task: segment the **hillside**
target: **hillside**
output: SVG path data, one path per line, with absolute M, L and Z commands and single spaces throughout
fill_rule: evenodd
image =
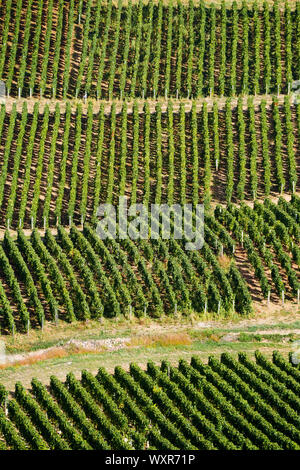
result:
M 0 79 L 4 79 L 10 96 L 40 96 L 64 98 L 89 96 L 104 99 L 131 97 L 176 97 L 184 98 L 193 96 L 249 94 L 290 92 L 293 79 L 299 79 L 300 15 L 299 2 L 285 9 L 280 8 L 277 2 L 273 8 L 266 2 L 262 10 L 255 1 L 249 9 L 246 2 L 242 7 L 233 2 L 231 8 L 226 9 L 224 1 L 219 9 L 212 3 L 206 6 L 201 2 L 129 2 L 125 6 L 120 0 L 117 5 L 111 1 L 34 0 L 10 0 L 2 3 L 0 14 L 4 20 L 0 33 L 2 40 L 0 59 Z
M 195 450 L 300 450 L 299 399 L 300 271 L 300 1 L 164 0 L 0 0 L 0 450 L 98 450 L 123 451 L 152 450 L 196 454 Z
M 0 407 L 0 449 L 54 449 L 58 450 L 77 449 L 113 449 L 117 450 L 144 449 L 173 450 L 179 449 L 192 450 L 259 450 L 292 450 L 299 449 L 300 441 L 298 413 L 299 409 L 299 370 L 294 367 L 277 352 L 273 352 L 273 361 L 268 360 L 257 351 L 255 363 L 242 352 L 237 361 L 229 354 L 222 354 L 220 360 L 212 355 L 206 365 L 199 358 L 193 357 L 190 364 L 184 360 L 180 360 L 177 368 L 164 361 L 158 366 L 149 361 L 146 372 L 132 362 L 129 373 L 117 366 L 112 376 L 101 366 L 96 377 L 84 370 L 80 381 L 70 372 L 64 384 L 52 375 L 49 390 L 36 379 L 32 380 L 30 393 L 20 383 L 16 383 L 14 398 L 7 402 L 5 389 L 0 387 L 0 403 L 5 403 L 6 415 Z

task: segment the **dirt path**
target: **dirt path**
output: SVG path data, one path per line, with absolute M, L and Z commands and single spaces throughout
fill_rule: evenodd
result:
M 275 196 L 268 196 L 267 200 L 268 199 L 272 202 L 276 204 L 277 204 L 280 197 L 284 198 L 288 203 L 291 199 L 291 194 L 289 193 L 283 193 Z M 212 201 L 211 205 L 213 209 L 218 205 L 225 207 L 228 205 L 225 201 L 224 203 L 217 201 Z M 252 208 L 254 207 L 254 201 L 252 200 L 245 200 L 242 202 Z M 263 203 L 266 198 L 267 197 L 263 197 L 261 198 L 256 198 L 255 201 L 259 203 Z M 296 196 L 300 197 L 300 191 L 295 191 Z M 239 203 L 233 203 L 233 205 L 239 207 Z
M 135 348 L 139 347 L 139 341 L 142 347 L 144 342 L 149 346 L 160 340 L 160 335 L 163 342 L 163 336 L 168 334 L 162 333 L 157 333 L 154 335 L 149 335 L 146 339 L 143 334 L 131 337 L 123 337 L 111 338 L 100 340 L 86 340 L 72 339 L 68 341 L 62 346 L 55 346 L 26 353 L 10 354 L 6 356 L 6 362 L 1 362 L 2 360 L 0 356 L 0 368 L 4 366 L 6 367 L 28 365 L 54 358 L 59 358 L 70 355 L 79 354 L 89 354 L 111 352 Z M 255 330 L 255 335 L 275 335 L 286 336 L 291 334 L 300 335 L 300 328 L 293 328 L 281 330 L 275 327 L 269 329 Z M 232 342 L 237 340 L 241 331 L 225 334 L 221 337 L 221 341 Z M 178 338 L 184 343 L 184 335 L 181 333 L 174 333 L 168 335 L 172 336 L 174 341 Z M 198 329 L 207 330 L 206 326 L 201 325 Z M 185 343 L 189 342 L 187 334 Z M 235 328 L 240 330 L 240 327 Z
M 189 344 L 188 336 L 191 330 L 200 331 L 212 330 L 215 332 L 232 330 L 240 331 L 255 327 L 255 333 L 260 334 L 266 333 L 271 334 L 280 333 L 284 334 L 295 333 L 300 333 L 300 325 L 293 328 L 294 322 L 300 322 L 300 310 L 296 303 L 287 302 L 284 309 L 279 303 L 254 302 L 255 316 L 245 319 L 241 317 L 225 320 L 198 320 L 193 317 L 189 318 L 173 319 L 169 318 L 163 322 L 153 320 L 149 318 L 125 320 L 118 326 L 111 320 L 106 319 L 101 322 L 89 322 L 84 325 L 79 324 L 74 326 L 61 324 L 57 326 L 51 323 L 46 324 L 43 333 L 37 330 L 31 331 L 31 336 L 17 335 L 16 340 L 9 337 L 2 337 L 7 344 L 8 351 L 12 348 L 21 352 L 6 355 L 6 363 L 11 364 L 24 364 L 55 357 L 59 357 L 62 351 L 69 355 L 75 352 L 79 353 L 91 353 L 113 351 L 129 348 L 140 344 L 148 346 L 165 338 L 167 343 L 178 343 Z M 47 348 L 39 348 L 37 345 L 50 342 L 54 345 Z M 280 329 L 278 325 L 284 324 L 284 329 Z M 106 338 L 99 339 L 103 334 Z
M 105 115 L 110 115 L 112 102 L 101 100 L 91 99 L 85 100 L 77 99 L 69 100 L 38 98 L 14 98 L 10 97 L 5 99 L 6 112 L 10 113 L 15 102 L 17 111 L 21 113 L 24 102 L 27 103 L 28 112 L 32 114 L 35 103 L 39 103 L 39 112 L 44 113 L 45 106 L 48 105 L 50 112 L 54 112 L 58 102 L 61 113 L 65 112 L 67 101 L 71 106 L 71 108 L 74 112 L 78 103 L 82 104 L 83 113 L 87 113 L 89 101 L 93 103 L 93 113 L 96 114 L 98 113 L 102 104 L 104 105 L 104 111 Z M 207 103 L 208 112 L 212 110 L 213 104 L 216 101 L 219 109 L 224 109 L 228 97 L 206 97 L 195 99 L 197 112 L 201 111 L 203 103 Z M 138 103 L 139 113 L 143 113 L 145 102 L 148 102 L 151 114 L 155 113 L 157 104 L 159 101 L 163 113 L 167 111 L 168 99 L 160 98 L 157 100 L 137 98 L 136 101 Z M 173 112 L 178 114 L 181 102 L 184 104 L 186 112 L 191 112 L 193 99 L 182 98 L 180 99 L 172 98 Z M 259 106 L 263 99 L 269 107 L 272 104 L 274 95 L 258 95 L 253 97 L 255 107 Z M 117 115 L 121 113 L 124 101 L 120 100 L 114 100 Z M 128 114 L 132 114 L 134 101 L 128 101 L 127 106 Z M 237 107 L 238 97 L 232 97 L 231 102 L 232 109 Z M 249 96 L 243 96 L 243 108 L 247 109 Z M 283 104 L 286 95 L 279 95 L 277 98 L 279 104 Z
M 222 0 L 204 0 L 204 4 L 208 6 L 214 4 L 217 8 L 221 8 Z M 296 5 L 296 0 L 287 0 L 287 2 L 290 6 L 293 11 Z M 230 9 L 234 1 L 235 0 L 225 0 L 226 8 Z M 284 12 L 285 1 L 283 0 L 279 0 L 279 9 Z M 259 8 L 263 8 L 264 0 L 259 0 L 257 1 Z M 247 4 L 251 7 L 254 3 L 255 0 L 247 0 Z M 237 0 L 237 7 L 241 7 L 243 3 L 243 0 Z M 189 0 L 181 0 L 182 5 L 189 5 Z M 118 0 L 112 0 L 112 4 L 116 6 L 118 5 Z M 127 5 L 129 0 L 122 0 L 122 5 Z M 167 5 L 169 4 L 169 0 L 162 0 L 162 3 Z M 272 0 L 266 0 L 272 6 L 275 2 Z M 138 0 L 132 0 L 133 5 L 134 4 L 138 3 Z M 154 0 L 153 4 L 157 4 L 159 0 Z M 200 3 L 196 0 L 193 0 L 195 4 Z M 96 5 L 97 0 L 94 0 Z
M 13 394 L 16 381 L 20 381 L 25 387 L 30 388 L 32 378 L 36 377 L 45 385 L 49 384 L 50 376 L 54 375 L 61 380 L 65 380 L 67 374 L 72 371 L 80 380 L 82 370 L 86 369 L 95 375 L 101 365 L 109 372 L 113 374 L 115 366 L 121 366 L 127 371 L 130 363 L 135 362 L 145 369 L 148 361 L 152 361 L 158 364 L 163 360 L 167 360 L 172 364 L 177 365 L 180 358 L 190 361 L 191 356 L 196 355 L 206 362 L 211 353 L 218 356 L 223 352 L 229 352 L 235 355 L 240 351 L 246 351 L 251 357 L 255 350 L 260 350 L 266 357 L 271 357 L 273 350 L 278 349 L 286 357 L 293 347 L 291 340 L 300 337 L 300 313 L 295 306 L 290 305 L 285 312 L 277 306 L 271 304 L 269 313 L 261 307 L 256 318 L 247 319 L 236 321 L 193 321 L 189 323 L 187 319 L 175 322 L 171 319 L 164 323 L 149 321 L 134 320 L 112 328 L 112 324 L 102 325 L 101 330 L 90 329 L 90 337 L 86 336 L 88 330 L 77 328 L 77 335 L 73 329 L 73 337 L 68 339 L 64 342 L 60 340 L 55 346 L 31 352 L 12 354 L 7 365 L 0 367 L 0 382 Z M 109 338 L 101 339 L 94 337 L 108 331 Z M 249 339 L 240 341 L 240 333 L 246 333 Z M 266 335 L 258 340 L 258 335 Z
M 11 365 L 23 365 L 33 363 L 36 361 L 40 361 L 55 357 L 61 357 L 63 353 L 67 354 L 71 354 L 77 351 L 91 353 L 95 352 L 114 351 L 125 348 L 130 344 L 131 338 L 129 337 L 121 338 L 111 338 L 100 340 L 84 340 L 72 339 L 68 341 L 62 346 L 55 346 L 26 353 L 10 354 L 6 356 L 6 366 Z M 0 366 L 3 365 L 0 357 Z
M 23 233 L 28 237 L 30 237 L 32 230 L 30 229 L 23 229 Z M 17 237 L 17 230 L 11 230 L 10 228 L 9 233 L 13 238 Z M 50 227 L 49 229 L 52 234 L 55 235 L 57 234 L 57 228 L 55 227 Z M 2 229 L 0 229 L 0 239 L 1 241 L 4 237 L 6 230 Z M 39 235 L 44 235 L 45 231 L 45 230 L 38 228 L 37 227 L 37 231 L 41 234 Z M 66 227 L 64 227 L 67 232 L 69 233 L 70 229 L 67 225 Z M 81 228 L 83 227 L 81 225 L 76 228 L 82 229 Z

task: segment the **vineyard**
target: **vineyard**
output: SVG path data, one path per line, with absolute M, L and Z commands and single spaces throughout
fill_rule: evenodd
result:
M 107 100 L 140 97 L 147 98 L 168 97 L 185 98 L 216 95 L 227 96 L 255 94 L 290 93 L 292 82 L 300 78 L 300 2 L 291 8 L 288 2 L 283 10 L 276 1 L 273 5 L 266 1 L 260 8 L 255 1 L 250 9 L 245 1 L 240 8 L 235 1 L 228 9 L 222 2 L 221 7 L 190 1 L 183 5 L 180 1 L 162 2 L 121 2 L 84 0 L 8 0 L 1 2 L 0 15 L 3 20 L 1 28 L 0 79 L 5 81 L 8 94 L 15 97 L 25 97 L 40 96 L 61 98 L 88 97 Z
M 286 96 L 283 103 L 262 101 L 257 106 L 250 97 L 244 105 L 240 98 L 235 106 L 227 99 L 224 108 L 219 108 L 216 102 L 210 106 L 193 101 L 190 111 L 186 110 L 183 102 L 175 111 L 170 100 L 166 109 L 159 103 L 152 109 L 147 102 L 142 110 L 135 102 L 129 114 L 126 102 L 118 112 L 113 104 L 109 112 L 105 113 L 104 104 L 95 114 L 91 102 L 84 111 L 81 102 L 75 108 L 68 104 L 62 109 L 58 102 L 53 113 L 47 104 L 41 111 L 37 102 L 29 113 L 26 102 L 20 111 L 15 104 L 9 113 L 3 104 L 0 111 L 0 228 L 43 228 L 57 225 L 82 224 L 86 222 L 94 222 L 99 204 L 107 202 L 117 204 L 120 196 L 127 196 L 131 203 L 205 203 L 207 208 L 212 200 L 220 203 L 240 202 L 282 193 L 300 191 L 300 105 L 291 105 L 290 98 Z
M 0 0 L 0 450 L 300 450 L 300 382 L 299 355 L 300 321 L 300 1 L 296 0 L 104 0 Z M 113 205 L 118 216 L 107 238 L 99 237 L 102 204 Z M 199 247 L 196 243 L 197 216 L 200 203 L 205 216 Z M 127 206 L 125 231 L 120 212 L 122 201 Z M 147 227 L 141 219 L 145 209 L 151 220 Z M 153 226 L 152 211 L 156 203 L 157 219 Z M 170 212 L 165 233 L 165 209 Z M 181 233 L 178 237 L 178 213 Z
M 300 444 L 299 413 L 300 371 L 275 350 L 272 361 L 257 351 L 254 362 L 244 353 L 239 354 L 238 359 L 224 352 L 219 359 L 211 355 L 206 365 L 195 355 L 189 363 L 181 359 L 177 367 L 163 360 L 160 367 L 149 361 L 146 371 L 132 362 L 129 372 L 117 366 L 112 376 L 101 366 L 96 377 L 87 371 L 82 371 L 81 380 L 76 379 L 73 373 L 68 373 L 65 384 L 52 375 L 49 388 L 36 379 L 32 379 L 30 392 L 16 382 L 14 398 L 9 400 L 4 387 L 0 388 L 0 448 L 24 450 L 112 449 L 116 450 L 145 449 L 173 450 L 177 449 L 194 450 L 259 450 L 299 450 Z
M 3 333 L 27 332 L 32 327 L 43 327 L 46 321 L 57 322 L 58 318 L 69 322 L 94 318 L 136 315 L 138 317 L 148 315 L 155 318 L 164 314 L 173 315 L 178 311 L 184 314 L 194 311 L 203 314 L 210 312 L 219 315 L 228 315 L 234 311 L 245 316 L 252 314 L 252 300 L 283 302 L 297 299 L 300 290 L 299 275 L 300 259 L 298 218 L 300 211 L 300 199 L 295 195 L 288 204 L 282 197 L 277 205 L 266 199 L 264 204 L 255 203 L 253 209 L 244 204 L 239 208 L 230 204 L 227 208 L 220 206 L 215 207 L 214 215 L 206 214 L 204 232 L 205 243 L 201 250 L 185 251 L 185 240 L 172 239 L 144 240 L 101 240 L 93 229 L 86 224 L 82 231 L 72 226 L 69 232 L 60 225 L 56 237 L 48 228 L 43 236 L 35 229 L 28 239 L 20 228 L 15 241 L 7 231 L 0 246 L 0 298 L 2 305 L 0 320 Z

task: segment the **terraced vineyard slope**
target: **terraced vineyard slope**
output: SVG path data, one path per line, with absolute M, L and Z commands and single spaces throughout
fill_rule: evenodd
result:
M 0 247 L 0 298 L 2 307 L 0 313 L 2 332 L 28 331 L 30 327 L 43 327 L 44 321 L 55 321 L 59 318 L 68 321 L 124 315 L 148 315 L 159 318 L 163 313 L 173 315 L 178 310 L 185 314 L 193 311 L 200 313 L 212 312 L 216 315 L 229 315 L 233 310 L 244 316 L 252 312 L 252 300 L 281 302 L 297 300 L 300 286 L 299 279 L 300 254 L 299 245 L 299 225 L 296 221 L 300 214 L 299 197 L 293 196 L 291 203 L 282 198 L 277 205 L 267 200 L 263 204 L 255 203 L 253 209 L 246 205 L 240 206 L 216 207 L 214 214 L 207 212 L 205 217 L 204 236 L 205 240 L 203 248 L 191 251 L 185 250 L 185 240 L 172 239 L 146 240 L 101 240 L 91 227 L 85 226 L 82 232 L 73 226 L 69 233 L 59 225 L 57 237 L 53 235 L 49 229 L 41 236 L 36 228 L 28 239 L 20 229 L 16 241 L 6 232 Z
M 9 113 L 3 105 L 0 110 L 0 228 L 12 228 L 51 227 L 59 223 L 80 225 L 83 221 L 94 222 L 99 203 L 111 202 L 118 205 L 119 196 L 127 196 L 131 203 L 205 203 L 207 207 L 212 200 L 219 202 L 235 202 L 300 190 L 300 104 L 293 105 L 289 97 L 285 97 L 284 102 L 279 105 L 275 99 L 271 105 L 262 100 L 258 107 L 250 97 L 246 105 L 240 99 L 234 107 L 228 99 L 224 108 L 193 102 L 190 111 L 186 111 L 184 102 L 175 111 L 171 101 L 163 110 L 159 102 L 153 109 L 146 103 L 142 111 L 136 102 L 130 114 L 125 103 L 119 113 L 114 104 L 107 115 L 103 104 L 96 113 L 91 102 L 84 111 L 81 103 L 76 107 L 56 105 L 55 111 L 50 111 L 47 104 L 40 114 L 37 103 L 29 112 L 25 101 L 22 111 L 15 104 Z
M 96 377 L 86 371 L 82 372 L 81 380 L 77 380 L 72 373 L 68 374 L 65 384 L 52 375 L 49 389 L 33 378 L 31 385 L 31 391 L 27 391 L 20 383 L 16 383 L 14 398 L 7 401 L 5 389 L 0 387 L 0 449 L 99 449 L 128 450 L 133 449 L 184 450 L 233 450 L 237 449 L 252 450 L 291 450 L 300 448 L 299 409 L 300 371 L 275 351 L 272 362 L 257 351 L 255 362 L 242 352 L 237 359 L 226 353 L 222 354 L 220 360 L 212 355 L 206 365 L 198 357 L 193 357 L 190 364 L 181 359 L 177 368 L 163 361 L 160 367 L 149 361 L 146 372 L 135 364 L 131 364 L 129 373 L 117 366 L 112 376 L 101 366 Z
M 87 96 L 101 99 L 168 96 L 179 97 L 218 95 L 289 93 L 293 80 L 300 79 L 300 3 L 296 1 L 296 8 L 291 9 L 288 2 L 283 10 L 277 3 L 264 2 L 262 9 L 256 2 L 248 7 L 247 2 L 238 7 L 236 1 L 227 9 L 224 1 L 220 8 L 200 2 L 152 2 L 122 2 L 83 0 L 46 0 L 8 0 L 1 2 L 0 15 L 3 20 L 0 29 L 0 79 L 4 80 L 9 96 L 40 96 L 66 98 Z

